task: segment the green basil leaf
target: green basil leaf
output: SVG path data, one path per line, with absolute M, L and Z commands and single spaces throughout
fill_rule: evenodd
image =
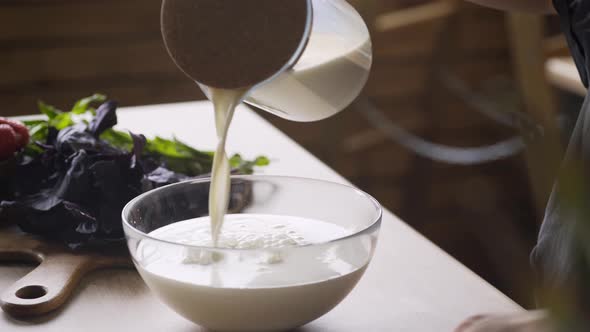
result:
M 28 128 L 29 129 L 30 141 L 31 142 L 29 145 L 33 144 L 34 142 L 39 141 L 44 142 L 46 139 L 48 131 L 48 124 L 47 122 L 43 122 Z
M 31 157 L 39 154 L 43 152 L 43 149 L 38 146 L 34 144 L 29 144 L 24 148 L 23 153 L 26 155 Z
M 269 165 L 270 161 L 267 157 L 263 156 L 258 157 L 253 161 L 243 159 L 240 154 L 234 154 L 230 159 L 230 164 L 232 168 L 237 169 L 239 173 L 245 174 L 249 174 L 253 173 L 255 167 L 260 167 Z
M 71 111 L 74 114 L 82 114 L 90 110 L 93 111 L 89 107 L 91 104 L 96 102 L 101 103 L 105 101 L 106 100 L 106 96 L 101 94 L 94 94 L 94 95 L 78 100 L 73 107 Z
M 24 125 L 30 129 L 31 128 L 43 123 L 45 123 L 48 121 L 44 120 L 25 120 L 23 121 L 22 121 Z
M 100 138 L 108 142 L 112 145 L 116 147 L 127 151 L 131 151 L 133 147 L 133 141 L 131 137 L 128 133 L 119 131 L 112 129 L 107 129 L 101 134 Z
M 54 127 L 59 130 L 63 129 L 70 126 L 74 124 L 74 121 L 72 120 L 71 113 L 60 113 L 55 116 L 49 121 L 49 126 Z
M 51 105 L 46 104 L 42 101 L 38 101 L 38 105 L 39 111 L 47 116 L 49 120 L 53 119 L 54 118 L 59 114 L 63 113 L 63 112 Z
M 265 156 L 260 156 L 256 158 L 254 162 L 255 166 L 260 166 L 258 167 L 264 166 L 268 166 L 270 163 L 270 159 Z

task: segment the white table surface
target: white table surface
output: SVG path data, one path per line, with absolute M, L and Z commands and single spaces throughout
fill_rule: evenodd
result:
M 467 316 L 484 312 L 512 312 L 522 310 L 518 305 L 419 234 L 390 212 L 385 210 L 380 237 L 375 256 L 366 273 L 352 293 L 330 313 L 299 330 L 304 331 L 451 331 Z M 110 270 L 97 272 L 85 278 L 69 303 L 57 313 L 34 321 L 15 320 L 2 312 L 0 316 L 0 331 L 201 331 L 199 327 L 177 315 L 154 297 L 134 270 Z M 342 182 L 347 181 L 285 135 L 246 107 L 241 107 L 236 113 L 229 137 L 229 153 L 238 152 L 247 157 L 263 154 L 271 157 L 273 163 L 260 173 L 268 174 L 302 176 Z M 119 111 L 119 127 L 148 135 L 175 136 L 198 148 L 213 150 L 215 139 L 211 106 L 207 101 L 126 108 Z M 29 271 L 31 267 L 0 264 L 0 290 L 5 288 Z

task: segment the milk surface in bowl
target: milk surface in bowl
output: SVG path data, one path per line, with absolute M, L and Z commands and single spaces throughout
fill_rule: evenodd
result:
M 321 316 L 333 308 L 352 290 L 370 262 L 376 242 L 380 221 L 380 209 L 377 203 L 368 196 L 353 188 L 316 180 L 262 176 L 247 176 L 235 181 L 246 180 L 247 186 L 232 184 L 231 211 L 241 204 L 239 213 L 227 214 L 216 248 L 212 246 L 210 221 L 208 216 L 180 219 L 191 213 L 198 217 L 200 209 L 206 209 L 206 198 L 189 201 L 189 197 L 207 194 L 208 182 L 204 181 L 173 185 L 146 194 L 131 202 L 124 210 L 125 226 L 129 247 L 138 270 L 150 289 L 164 302 L 187 319 L 215 331 L 281 331 L 303 325 Z M 319 187 L 318 192 L 327 202 L 319 209 L 318 198 L 310 197 L 308 189 Z M 247 188 L 246 205 L 241 189 Z M 275 189 L 269 194 L 269 184 Z M 335 200 L 327 199 L 330 192 Z

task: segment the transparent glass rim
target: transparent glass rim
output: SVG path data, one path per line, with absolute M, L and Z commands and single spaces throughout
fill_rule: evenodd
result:
M 281 180 L 290 180 L 321 183 L 331 185 L 352 191 L 366 199 L 368 204 L 372 205 L 376 213 L 374 219 L 365 227 L 350 234 L 326 241 L 304 244 L 288 245 L 280 248 L 282 249 L 289 248 L 300 248 L 330 245 L 363 235 L 370 232 L 375 228 L 379 226 L 382 220 L 383 210 L 379 202 L 373 197 L 367 193 L 353 186 L 349 185 L 325 180 L 292 176 L 268 175 L 232 175 L 230 180 L 239 179 L 255 181 L 260 180 L 276 179 Z M 157 194 L 158 192 L 167 190 L 175 186 L 180 186 L 190 184 L 208 183 L 212 178 L 206 177 L 175 183 L 151 190 L 136 197 L 127 203 L 122 210 L 121 216 L 124 228 L 125 237 L 129 238 L 128 232 L 132 233 L 143 240 L 144 239 L 168 245 L 201 250 L 225 252 L 256 252 L 265 249 L 257 248 L 230 248 L 207 246 L 201 246 L 165 240 L 152 236 L 139 230 L 130 224 L 125 215 L 139 202 L 148 196 Z

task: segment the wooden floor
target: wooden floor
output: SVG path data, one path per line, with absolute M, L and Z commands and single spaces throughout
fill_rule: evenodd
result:
M 268 116 L 271 121 L 358 186 L 376 196 L 382 203 L 423 234 L 520 303 L 531 304 L 528 254 L 534 243 L 538 218 L 533 211 L 524 163 L 520 155 L 480 166 L 458 166 L 434 162 L 417 156 L 393 142 L 384 140 L 351 153 L 343 143 L 356 134 L 374 131 L 358 110 L 350 109 L 335 117 L 318 123 L 307 124 L 293 123 Z M 124 105 L 133 105 L 191 100 L 203 98 L 198 89 L 175 68 L 165 52 L 159 33 L 159 0 L 5 0 L 0 3 L 0 115 L 34 114 L 38 98 L 66 109 L 77 98 L 97 92 L 104 92 Z M 493 143 L 516 133 L 481 115 L 447 90 L 436 78 L 434 69 L 443 68 L 457 75 L 475 89 L 484 91 L 502 107 L 515 107 L 515 102 L 503 92 L 510 91 L 511 66 L 503 14 L 466 4 L 451 22 L 439 20 L 407 29 L 373 36 L 375 52 L 374 66 L 364 94 L 386 113 L 391 120 L 414 133 L 436 142 L 461 146 L 474 146 Z M 381 10 L 411 6 L 423 1 L 382 0 Z

